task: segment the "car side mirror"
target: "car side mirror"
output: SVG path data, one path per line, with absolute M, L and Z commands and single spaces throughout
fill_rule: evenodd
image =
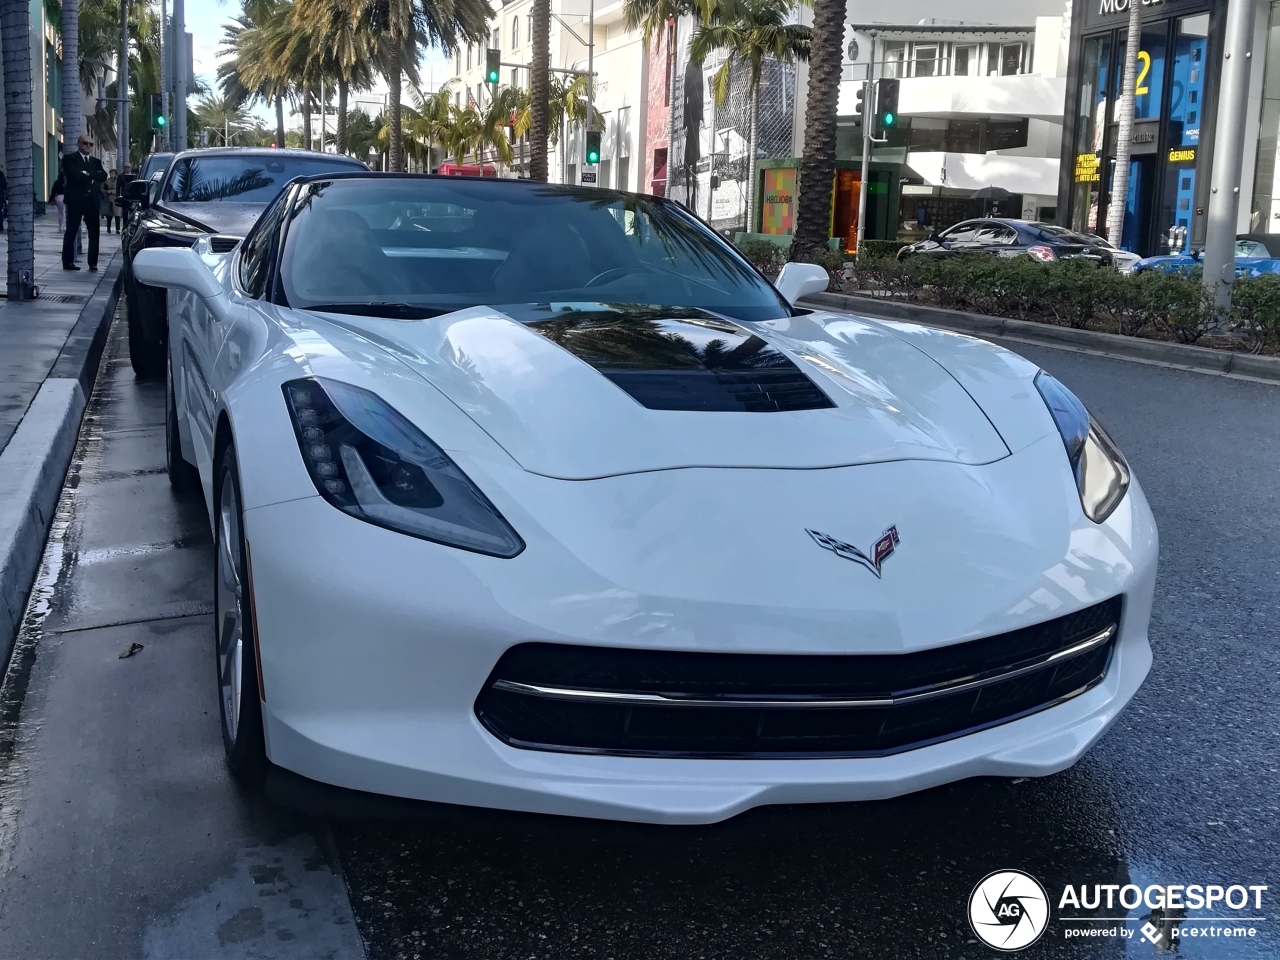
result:
M 134 257 L 132 267 L 135 277 L 142 283 L 153 286 L 184 289 L 200 297 L 217 320 L 224 320 L 228 314 L 230 302 L 226 291 L 200 256 L 191 248 L 145 248 Z
M 830 279 L 827 270 L 818 264 L 790 262 L 783 266 L 775 283 L 775 287 L 790 304 L 794 305 L 802 298 L 811 294 L 823 292 L 827 289 Z
M 138 180 L 133 180 L 126 184 L 124 192 L 124 200 L 138 205 L 145 210 L 149 205 L 149 185 L 146 181 Z

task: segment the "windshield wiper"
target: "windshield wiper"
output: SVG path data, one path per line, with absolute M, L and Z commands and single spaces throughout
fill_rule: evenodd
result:
M 425 319 L 440 316 L 461 308 L 439 308 L 418 304 L 399 302 L 379 301 L 381 302 L 345 302 L 321 304 L 309 304 L 302 308 L 313 311 L 349 314 L 400 319 Z

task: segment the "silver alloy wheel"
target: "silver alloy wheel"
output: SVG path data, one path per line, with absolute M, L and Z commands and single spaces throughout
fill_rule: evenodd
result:
M 224 727 L 229 742 L 234 744 L 239 730 L 243 668 L 244 607 L 243 592 L 244 579 L 241 561 L 240 515 L 234 480 L 229 474 L 223 479 L 218 514 L 219 526 L 215 615 L 219 679 Z

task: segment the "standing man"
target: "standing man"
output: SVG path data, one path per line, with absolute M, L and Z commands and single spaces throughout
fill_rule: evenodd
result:
M 108 176 L 100 161 L 91 155 L 94 140 L 86 133 L 79 138 L 77 152 L 64 155 L 63 170 L 66 180 L 67 223 L 63 241 L 62 258 L 64 270 L 78 270 L 73 261 L 76 238 L 81 220 L 85 223 L 88 234 L 88 270 L 96 273 L 99 248 L 100 189 Z

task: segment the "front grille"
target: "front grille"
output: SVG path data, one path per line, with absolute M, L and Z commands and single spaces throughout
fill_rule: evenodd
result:
M 1104 678 L 1115 643 L 1121 612 L 1119 597 L 1066 616 L 1008 633 L 913 653 L 868 655 L 767 655 L 624 649 L 541 643 L 519 644 L 503 654 L 475 703 L 476 715 L 489 731 L 511 746 L 550 751 L 660 757 L 777 758 L 882 756 L 949 739 L 1022 717 L 1084 692 Z

